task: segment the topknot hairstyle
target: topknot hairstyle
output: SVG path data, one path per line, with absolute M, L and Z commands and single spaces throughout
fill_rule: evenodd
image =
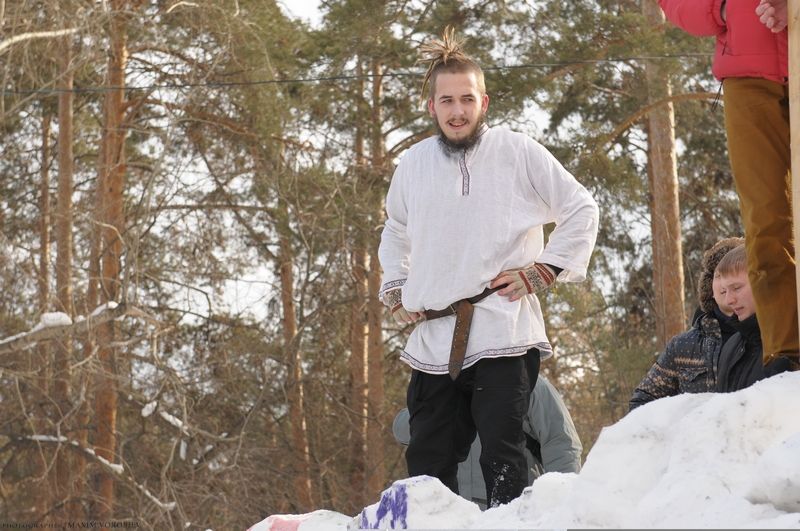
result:
M 423 81 L 422 90 L 424 100 L 427 88 L 430 92 L 429 98 L 434 96 L 436 76 L 441 72 L 449 72 L 454 73 L 474 71 L 478 79 L 479 89 L 485 94 L 485 86 L 483 72 L 479 65 L 465 53 L 463 47 L 466 39 L 456 39 L 455 30 L 452 26 L 446 26 L 441 39 L 433 39 L 421 45 L 419 51 L 420 56 L 419 63 L 428 63 L 428 67 Z
M 714 307 L 714 302 L 712 285 L 715 271 L 725 255 L 735 248 L 745 243 L 744 238 L 738 237 L 733 237 L 720 240 L 716 243 L 703 254 L 700 272 L 697 285 L 697 294 L 701 309 L 705 312 L 712 312 Z

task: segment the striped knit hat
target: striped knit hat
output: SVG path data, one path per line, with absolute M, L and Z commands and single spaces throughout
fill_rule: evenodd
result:
M 738 237 L 721 239 L 704 253 L 701 263 L 701 271 L 698 278 L 697 289 L 697 294 L 701 309 L 705 312 L 712 312 L 714 308 L 714 304 L 712 284 L 716 267 L 725 255 L 734 248 L 745 243 L 744 238 Z

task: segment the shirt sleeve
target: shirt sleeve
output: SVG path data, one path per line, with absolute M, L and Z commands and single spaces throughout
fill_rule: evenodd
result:
M 680 28 L 693 35 L 700 36 L 714 36 L 726 31 L 726 25 L 721 16 L 721 8 L 724 0 L 659 0 L 659 4 L 669 21 Z
M 544 472 L 578 473 L 581 468 L 582 445 L 570 414 L 563 400 L 554 387 L 543 376 L 539 376 L 533 392 L 532 403 L 529 408 L 528 421 L 531 425 L 532 435 L 540 444 Z
M 410 262 L 410 240 L 407 234 L 407 217 L 408 213 L 404 174 L 404 167 L 401 160 L 393 176 L 386 199 L 386 208 L 387 218 L 382 233 L 378 252 L 383 274 L 379 296 L 383 301 L 383 295 L 389 291 L 399 289 L 405 282 L 408 274 Z
M 573 177 L 550 152 L 532 139 L 526 138 L 528 142 L 526 152 L 527 158 L 526 162 L 528 177 L 534 189 L 548 209 L 547 218 L 556 224 L 555 230 L 551 233 L 543 252 L 535 261 L 552 265 L 563 270 L 557 278 L 562 281 L 581 281 L 585 279 L 590 258 L 596 241 L 599 219 L 599 210 L 596 202 L 586 188 Z

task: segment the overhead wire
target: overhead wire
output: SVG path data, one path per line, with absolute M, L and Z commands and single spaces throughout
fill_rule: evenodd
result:
M 32 96 L 52 96 L 67 92 L 78 94 L 85 93 L 101 93 L 118 90 L 124 90 L 129 92 L 140 91 L 150 91 L 164 89 L 189 89 L 193 88 L 220 89 L 247 86 L 337 82 L 380 77 L 385 78 L 422 77 L 422 71 L 408 71 L 404 72 L 395 72 L 329 75 L 299 78 L 238 81 L 212 81 L 177 83 L 157 83 L 134 86 L 74 86 L 71 90 L 54 87 L 35 89 L 0 89 L 0 95 L 5 96 L 15 95 Z M 562 68 L 567 66 L 583 64 L 621 63 L 633 61 L 645 61 L 702 58 L 711 58 L 714 54 L 706 53 L 691 53 L 686 54 L 637 56 L 599 59 L 582 59 L 557 62 L 535 63 L 527 63 L 516 65 L 500 65 L 484 67 L 484 71 L 495 71 L 552 68 Z

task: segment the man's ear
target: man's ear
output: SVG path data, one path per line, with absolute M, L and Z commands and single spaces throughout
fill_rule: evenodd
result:
M 430 116 L 435 117 L 435 113 L 434 102 L 432 98 L 427 99 L 427 106 Z
M 483 94 L 481 104 L 482 112 L 485 113 L 487 112 L 489 105 L 489 99 L 490 99 L 488 94 Z

